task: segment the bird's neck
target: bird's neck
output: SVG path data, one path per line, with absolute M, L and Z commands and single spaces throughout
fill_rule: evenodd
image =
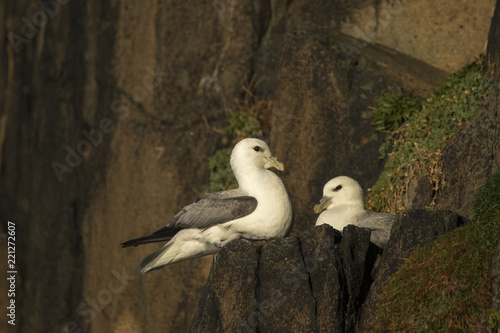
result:
M 242 170 L 238 170 L 238 173 L 235 169 L 235 176 L 239 184 L 239 188 L 244 190 L 251 195 L 255 195 L 268 187 L 273 185 L 279 178 L 272 172 L 268 170 L 261 168 L 247 168 Z
M 353 214 L 365 212 L 364 206 L 363 203 L 357 202 L 348 202 L 334 206 L 327 210 L 332 211 L 332 213 L 340 213 Z

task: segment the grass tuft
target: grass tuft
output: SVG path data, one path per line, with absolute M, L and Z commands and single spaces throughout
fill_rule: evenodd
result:
M 437 193 L 445 184 L 442 172 L 441 155 L 441 150 L 462 124 L 474 115 L 478 107 L 492 91 L 491 81 L 482 72 L 483 61 L 481 57 L 475 62 L 466 66 L 459 72 L 448 76 L 445 82 L 440 85 L 437 90 L 425 98 L 413 98 L 400 95 L 383 94 L 375 106 L 375 112 L 373 124 L 377 130 L 390 133 L 380 148 L 380 158 L 387 158 L 386 165 L 377 182 L 369 192 L 367 198 L 367 205 L 370 210 L 386 212 L 395 212 L 405 209 L 404 198 L 409 183 L 411 179 L 423 174 L 428 178 L 433 187 L 433 192 Z M 431 201 L 430 208 L 435 204 Z
M 490 176 L 474 196 L 474 206 L 473 223 L 454 230 L 441 236 L 434 242 L 416 251 L 392 278 L 380 298 L 377 317 L 374 324 L 376 332 L 469 332 L 477 323 L 481 317 L 486 317 L 491 328 L 498 331 L 500 322 L 500 310 L 492 309 L 491 294 L 491 282 L 489 276 L 491 262 L 500 234 L 500 171 Z
M 262 116 L 257 111 L 255 107 L 249 107 L 251 108 L 241 109 L 231 115 L 228 119 L 229 124 L 225 129 L 228 134 L 238 137 L 258 136 L 262 136 L 261 121 Z
M 233 189 L 238 187 L 238 185 L 230 166 L 230 155 L 233 148 L 222 148 L 224 149 L 217 150 L 215 154 L 209 158 L 210 182 L 208 187 L 206 191 L 209 193 Z
M 241 139 L 249 137 L 261 137 L 269 133 L 271 127 L 270 122 L 273 106 L 273 102 L 260 101 L 259 103 L 241 108 L 237 111 L 231 114 L 228 118 L 228 125 L 223 131 L 232 138 L 231 143 L 239 142 Z M 230 166 L 230 155 L 233 147 L 227 147 L 216 151 L 214 155 L 209 158 L 210 182 L 206 191 L 208 193 L 233 189 L 239 187 Z

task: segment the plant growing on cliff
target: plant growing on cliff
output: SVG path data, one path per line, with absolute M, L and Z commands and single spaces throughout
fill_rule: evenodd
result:
M 482 57 L 475 62 L 466 66 L 459 72 L 451 75 L 440 85 L 437 90 L 425 98 L 412 98 L 399 95 L 383 94 L 375 106 L 375 112 L 373 124 L 377 130 L 390 133 L 380 148 L 381 159 L 387 157 L 386 165 L 377 182 L 369 191 L 367 199 L 368 206 L 371 210 L 393 212 L 404 209 L 403 197 L 406 192 L 408 184 L 411 178 L 421 174 L 425 175 L 432 184 L 434 193 L 445 185 L 441 168 L 441 151 L 448 139 L 452 137 L 460 125 L 472 117 L 481 103 L 485 100 L 492 90 L 492 85 L 489 79 L 482 74 Z
M 490 325 L 494 332 L 500 329 L 500 311 L 492 309 L 491 294 L 491 286 L 489 276 L 490 266 L 495 249 L 500 237 L 500 172 L 496 172 L 488 178 L 475 195 L 473 203 L 472 223 L 441 236 L 433 243 L 416 251 L 392 278 L 380 298 L 375 326 L 377 332 L 395 331 L 400 332 L 418 332 L 439 331 L 468 332 L 481 319 Z
M 260 101 L 259 103 L 241 108 L 237 111 L 231 114 L 228 118 L 228 124 L 223 131 L 233 138 L 233 143 L 236 143 L 242 139 L 248 137 L 262 137 L 264 132 L 269 131 L 269 125 L 272 109 L 272 102 Z M 238 184 L 230 167 L 230 156 L 232 149 L 230 146 L 219 150 L 209 158 L 210 182 L 206 192 L 215 192 L 237 188 Z
M 397 94 L 383 93 L 377 102 L 376 107 L 376 112 L 373 119 L 372 124 L 377 131 L 389 131 L 391 132 L 397 130 L 402 123 L 409 120 L 414 112 L 418 111 L 422 106 L 422 99 L 418 98 L 406 97 L 401 94 Z
M 228 119 L 229 124 L 224 130 L 229 134 L 237 137 L 260 136 L 262 135 L 262 131 L 260 123 L 261 115 L 256 112 L 255 106 L 248 108 L 239 110 L 231 115 Z
M 215 154 L 210 157 L 209 158 L 210 182 L 207 191 L 209 193 L 233 189 L 237 187 L 237 183 L 233 173 L 230 167 L 230 155 L 233 148 L 222 148 L 224 149 L 217 150 Z

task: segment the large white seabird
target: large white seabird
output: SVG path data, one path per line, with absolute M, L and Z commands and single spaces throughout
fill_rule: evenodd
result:
M 284 165 L 272 156 L 268 145 L 262 140 L 251 138 L 247 138 L 235 145 L 230 158 L 230 164 L 239 185 L 237 189 L 213 193 L 203 196 L 193 203 L 183 208 L 168 225 L 150 235 L 130 240 L 122 243 L 122 247 L 134 246 L 154 242 L 169 241 L 162 248 L 143 258 L 138 267 L 140 273 L 144 273 L 158 269 L 168 264 L 216 253 L 221 247 L 234 240 L 241 238 L 256 240 L 263 240 L 288 235 L 292 227 L 292 206 L 286 189 L 280 178 L 267 169 L 274 167 L 279 170 L 284 170 Z
M 319 204 L 315 205 L 314 209 L 316 213 L 322 212 L 319 216 L 316 222 L 316 226 L 323 224 L 329 224 L 334 228 L 342 232 L 343 228 L 348 225 L 354 225 L 371 229 L 371 242 L 383 249 L 387 244 L 395 217 L 393 214 L 367 212 L 364 207 L 363 191 L 358 182 L 351 178 L 346 176 L 339 176 L 326 183 L 323 189 L 323 197 Z

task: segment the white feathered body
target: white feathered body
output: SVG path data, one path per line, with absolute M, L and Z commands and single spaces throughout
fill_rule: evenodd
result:
M 339 176 L 329 181 L 324 187 L 323 192 L 324 198 L 328 199 L 328 206 L 317 218 L 316 225 L 328 224 L 341 232 L 345 226 L 350 225 L 371 229 L 370 241 L 383 249 L 387 244 L 395 217 L 393 214 L 367 212 L 364 208 L 363 192 L 359 184 L 354 179 L 344 176 Z
M 142 262 L 149 262 L 145 266 L 140 268 L 141 272 L 146 272 L 155 267 L 159 267 L 182 260 L 186 260 L 217 253 L 220 249 L 221 242 L 237 235 L 252 235 L 256 238 L 266 239 L 286 236 L 292 229 L 292 205 L 285 187 L 279 177 L 269 170 L 262 169 L 245 179 L 253 183 L 250 190 L 236 189 L 243 195 L 254 196 L 258 202 L 257 208 L 250 214 L 241 218 L 222 224 L 216 225 L 205 229 L 191 228 L 179 231 L 164 247 L 144 258 Z M 157 257 L 157 260 L 151 261 L 150 257 Z
M 349 225 L 354 225 L 360 227 L 371 229 L 371 234 L 370 241 L 381 248 L 385 247 L 389 239 L 391 230 L 395 217 L 393 214 L 377 213 L 371 213 L 356 207 L 345 207 L 339 206 L 322 212 L 317 220 L 316 225 L 329 224 L 334 228 L 342 232 L 343 228 Z
M 291 202 L 286 189 L 280 178 L 267 168 L 274 167 L 283 171 L 283 165 L 272 156 L 269 147 L 263 141 L 256 139 L 244 139 L 235 146 L 231 155 L 231 166 L 239 185 L 238 189 L 210 194 L 196 202 L 183 208 L 168 226 L 151 235 L 125 242 L 122 246 L 131 246 L 164 239 L 169 239 L 168 243 L 158 250 L 143 258 L 139 266 L 139 272 L 145 273 L 172 263 L 219 252 L 221 246 L 241 237 L 249 239 L 267 239 L 286 236 L 291 230 L 293 221 L 293 214 Z M 167 238 L 172 227 L 177 230 L 173 237 Z

